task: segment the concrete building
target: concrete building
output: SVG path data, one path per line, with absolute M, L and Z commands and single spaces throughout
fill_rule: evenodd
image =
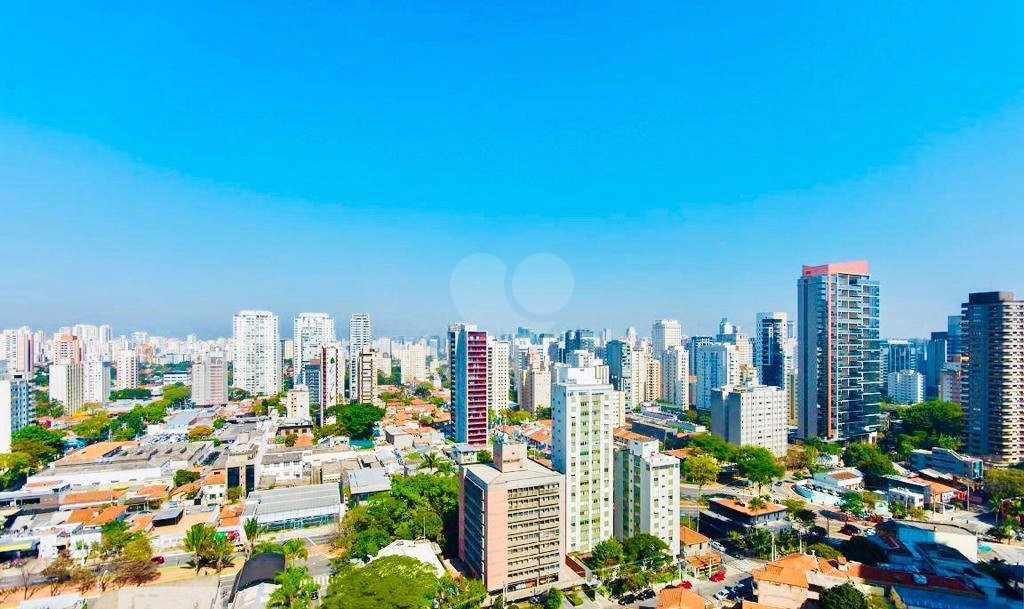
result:
M 696 408 L 705 411 L 710 409 L 713 389 L 729 385 L 734 385 L 740 383 L 740 356 L 735 344 L 713 343 L 698 347 L 696 360 L 697 366 L 694 372 L 696 379 Z
M 677 346 L 682 346 L 682 333 L 681 326 L 677 320 L 662 319 L 655 321 L 652 327 L 652 348 L 653 354 L 656 358 L 660 358 L 669 348 Z
M 769 450 L 777 457 L 784 457 L 787 451 L 788 409 L 784 392 L 778 386 L 752 385 L 729 386 L 713 389 L 710 412 L 711 420 L 711 432 L 736 446 L 760 446 Z
M 50 361 L 53 363 L 63 363 L 67 362 L 76 363 L 81 363 L 84 355 L 82 342 L 79 337 L 68 333 L 63 333 L 55 336 L 52 343 Z
M 519 397 L 520 407 L 530 413 L 536 413 L 538 409 L 551 406 L 551 372 L 545 367 L 539 364 L 528 368 L 522 373 L 523 380 Z
M 945 367 L 941 370 L 938 391 L 938 399 L 944 401 L 951 402 L 963 405 L 964 401 L 964 373 L 966 358 L 962 355 L 953 355 L 951 360 L 946 363 Z
M 228 384 L 227 364 L 223 352 L 214 352 L 205 356 L 200 360 L 192 363 L 192 399 L 195 405 L 204 407 L 227 405 L 229 395 Z
M 687 410 L 689 402 L 689 355 L 683 347 L 678 345 L 674 345 L 667 348 L 661 355 L 662 391 L 662 396 L 665 401 L 674 404 L 678 409 Z
M 343 350 L 338 342 L 322 345 L 319 360 L 320 371 L 319 376 L 319 404 L 325 409 L 331 406 L 344 403 L 345 372 L 348 368 Z
M 115 377 L 115 390 L 121 390 L 134 389 L 138 387 L 139 382 L 137 353 L 133 350 L 124 350 L 117 355 Z
M 288 391 L 285 397 L 285 402 L 287 418 L 294 420 L 310 420 L 311 416 L 310 407 L 310 395 L 309 388 L 303 384 L 298 384 Z
M 31 376 L 34 370 L 36 358 L 36 345 L 30 328 L 25 327 L 3 331 L 2 342 L 0 349 L 5 357 L 8 373 L 22 374 Z
M 273 395 L 279 393 L 281 386 L 281 351 L 277 316 L 268 311 L 243 310 L 233 317 L 233 340 L 234 348 L 232 386 L 240 388 L 254 395 Z
M 679 501 L 680 467 L 679 460 L 675 457 L 659 452 L 659 441 L 651 439 L 630 439 L 627 445 L 615 449 L 614 530 L 616 538 L 621 540 L 642 533 L 653 535 L 664 541 L 669 548 L 673 557 L 680 553 L 679 518 Z
M 489 336 L 487 346 L 487 402 L 490 409 L 496 413 L 508 408 L 509 401 L 510 381 L 509 363 L 511 344 L 507 341 L 497 340 Z
M 587 552 L 598 542 L 609 539 L 613 533 L 613 429 L 616 423 L 613 386 L 601 382 L 594 368 L 574 368 L 564 367 L 555 369 L 555 378 L 552 388 L 552 462 L 555 469 L 566 476 L 567 550 Z
M 349 329 L 349 343 L 348 347 L 349 359 L 349 373 L 350 383 L 354 383 L 358 376 L 359 354 L 366 348 L 372 348 L 373 335 L 371 315 L 364 313 L 357 313 L 350 316 Z M 357 393 L 357 388 L 355 384 L 350 384 L 348 393 L 350 400 L 354 400 Z
M 63 406 L 64 414 L 69 415 L 82 411 L 84 404 L 83 364 L 65 359 L 65 363 L 51 364 L 49 368 L 49 390 L 51 400 L 58 402 Z
M 820 438 L 827 441 L 851 441 L 872 439 L 877 431 L 882 382 L 879 338 L 879 284 L 870 277 L 866 260 L 804 267 L 798 283 L 799 381 L 798 433 L 801 438 Z
M 109 364 L 93 358 L 89 358 L 82 364 L 83 376 L 83 399 L 85 403 L 104 405 L 108 403 L 111 391 L 111 370 Z
M 925 379 L 923 374 L 913 370 L 903 370 L 896 372 L 890 372 L 887 377 L 888 389 L 888 398 L 892 403 L 913 405 L 925 401 Z
M 343 513 L 343 507 L 339 484 L 325 484 L 256 491 L 250 493 L 246 496 L 242 522 L 255 517 L 261 528 L 273 531 L 322 525 L 338 521 Z
M 659 400 L 663 398 L 662 383 L 662 372 L 660 360 L 656 359 L 647 352 L 643 352 L 644 357 L 643 400 L 649 402 Z
M 498 442 L 494 446 L 494 464 L 469 464 L 460 468 L 459 542 L 459 557 L 475 577 L 481 578 L 489 592 L 526 590 L 537 593 L 560 582 L 563 559 L 567 551 L 565 543 L 564 477 L 527 458 L 524 444 Z
M 307 313 L 299 314 L 293 321 L 293 368 L 297 371 L 301 371 L 304 365 L 312 360 L 320 357 L 322 346 L 336 341 L 335 326 L 334 318 L 326 313 Z
M 631 342 L 622 340 L 612 340 L 607 343 L 605 350 L 605 360 L 609 368 L 610 381 L 616 391 L 620 391 L 624 394 L 625 408 L 628 413 L 639 408 L 643 398 L 642 376 L 641 368 L 638 364 L 634 348 Z
M 454 336 L 450 335 L 450 343 L 454 345 L 454 357 L 452 367 L 452 407 L 456 430 L 456 442 L 467 443 L 476 446 L 486 446 L 488 439 L 488 416 L 487 412 L 489 379 L 488 366 L 487 332 L 477 330 L 475 325 L 460 325 L 455 330 Z
M 915 449 L 910 452 L 908 461 L 911 468 L 918 471 L 925 469 L 931 469 L 936 471 L 976 481 L 983 479 L 984 467 L 982 459 L 959 454 L 955 451 L 939 447 L 935 447 L 929 450 L 925 449 Z
M 429 375 L 427 367 L 427 346 L 424 342 L 418 341 L 414 343 L 402 345 L 397 354 L 398 363 L 400 368 L 401 380 L 402 384 L 410 384 L 420 381 L 425 381 L 429 379 Z
M 370 404 L 375 403 L 377 396 L 377 372 L 375 363 L 375 353 L 367 346 L 355 357 L 354 363 L 355 375 L 352 379 L 353 392 L 352 397 L 353 401 Z
M 997 464 L 1010 465 L 1024 461 L 1024 301 L 1015 300 L 1011 292 L 970 293 L 968 301 L 962 305 L 963 350 L 966 358 L 964 364 L 963 403 L 967 416 L 967 452 Z
M 760 383 L 780 388 L 788 397 L 792 390 L 789 382 L 792 364 L 787 315 L 785 312 L 763 312 L 756 315 L 756 333 L 754 343 L 754 361 Z
M 31 423 L 35 417 L 35 408 L 27 376 L 20 373 L 16 373 L 0 381 L 0 453 L 10 453 L 12 437 L 14 433 Z

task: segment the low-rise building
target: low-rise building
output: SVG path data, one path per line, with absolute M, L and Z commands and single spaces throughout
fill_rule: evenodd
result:
M 816 472 L 813 476 L 813 480 L 820 485 L 840 493 L 861 491 L 864 487 L 864 478 L 862 473 L 858 470 L 854 468 L 844 468 L 832 470 Z
M 931 449 L 915 449 L 910 452 L 908 460 L 910 467 L 915 470 L 931 469 L 943 473 L 947 473 L 974 481 L 981 480 L 984 474 L 983 459 L 960 454 L 955 451 L 940 447 L 935 447 Z
M 245 510 L 243 514 L 243 521 L 254 517 L 262 528 L 273 530 L 297 528 L 325 524 L 338 521 L 344 512 L 339 486 L 335 484 L 320 484 L 307 486 L 256 491 L 250 492 L 245 501 Z

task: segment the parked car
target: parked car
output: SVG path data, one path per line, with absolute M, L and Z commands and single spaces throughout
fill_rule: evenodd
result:
M 839 532 L 846 535 L 852 536 L 856 536 L 861 534 L 860 528 L 853 524 L 847 523 L 841 528 Z
M 729 592 L 727 589 L 723 589 L 718 591 L 714 594 L 714 598 L 715 598 L 720 601 L 723 600 L 728 597 Z
M 152 557 L 152 562 L 156 563 L 157 564 L 164 564 L 166 559 L 162 556 L 157 555 L 159 556 L 156 556 Z
M 628 594 L 623 596 L 619 599 L 618 604 L 623 606 L 631 604 L 637 600 L 636 596 L 632 594 Z
M 639 600 L 648 600 L 654 598 L 656 594 L 653 589 L 645 589 L 638 593 L 637 596 Z
M 724 546 L 720 543 L 716 541 L 711 541 L 710 544 L 711 548 L 719 552 L 726 552 L 726 550 Z
M 725 571 L 723 570 L 717 572 L 713 574 L 709 577 L 710 581 L 716 582 L 720 582 L 724 580 L 726 575 Z
M 692 589 L 693 585 L 692 582 L 688 581 L 689 580 L 684 580 L 680 585 L 682 588 L 687 589 Z

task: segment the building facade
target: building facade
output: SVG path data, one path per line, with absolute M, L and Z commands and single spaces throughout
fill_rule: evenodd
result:
M 486 446 L 488 438 L 488 389 L 490 376 L 488 372 L 487 332 L 478 330 L 475 325 L 461 325 L 454 338 L 455 354 L 452 367 L 453 381 L 452 386 L 453 404 L 453 414 L 456 426 L 456 441 L 477 446 Z
M 488 383 L 487 394 L 488 406 L 495 414 L 509 407 L 510 380 L 509 366 L 511 345 L 508 341 L 498 340 L 489 336 L 487 346 L 487 375 Z
M 696 377 L 696 394 L 695 404 L 697 409 L 708 411 L 711 406 L 712 390 L 716 388 L 740 383 L 740 357 L 735 344 L 712 343 L 698 347 L 696 361 L 697 367 L 694 373 Z
M 224 354 L 220 352 L 214 352 L 193 363 L 192 368 L 192 400 L 196 406 L 203 407 L 223 406 L 228 403 L 229 394 L 228 385 L 227 363 Z
M 652 327 L 652 348 L 654 356 L 659 358 L 670 348 L 676 346 L 682 346 L 682 332 L 680 323 L 676 320 L 663 319 L 655 321 Z
M 115 377 L 115 388 L 117 391 L 137 388 L 139 383 L 138 364 L 138 359 L 136 351 L 132 350 L 124 350 L 117 354 Z
M 255 395 L 273 395 L 279 393 L 281 386 L 281 350 L 277 316 L 269 311 L 244 310 L 235 315 L 233 321 L 233 341 L 234 347 L 232 385 Z
M 915 370 L 903 370 L 889 373 L 887 377 L 888 389 L 888 398 L 892 403 L 912 405 L 925 401 L 925 376 Z
M 627 445 L 615 449 L 615 487 L 614 530 L 616 538 L 621 540 L 642 533 L 653 535 L 664 541 L 669 548 L 672 556 L 678 556 L 680 549 L 679 524 L 679 502 L 680 466 L 678 458 L 659 452 L 658 440 L 646 440 L 630 439 Z
M 10 453 L 13 434 L 31 423 L 35 417 L 34 401 L 31 392 L 27 376 L 21 373 L 16 373 L 0 381 L 0 453 Z
M 689 403 L 689 355 L 683 346 L 674 345 L 667 348 L 661 356 L 662 390 L 663 399 L 667 402 L 674 404 L 678 409 L 686 410 Z
M 710 411 L 711 421 L 711 432 L 736 446 L 760 446 L 769 450 L 777 457 L 784 457 L 787 451 L 788 411 L 785 394 L 779 387 L 749 384 L 751 385 L 729 386 L 713 389 Z

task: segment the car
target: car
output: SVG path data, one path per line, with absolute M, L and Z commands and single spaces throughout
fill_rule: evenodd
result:
M 716 582 L 720 582 L 724 580 L 726 575 L 725 571 L 718 571 L 709 577 L 710 581 Z
M 631 604 L 637 600 L 636 596 L 632 594 L 627 594 L 619 599 L 618 604 L 623 606 Z
M 680 585 L 682 588 L 687 589 L 692 589 L 693 585 L 692 582 L 688 581 L 689 580 L 684 580 Z
M 653 589 L 646 589 L 637 594 L 638 600 L 648 600 L 654 598 L 656 594 Z
M 853 524 L 847 523 L 838 531 L 841 533 L 850 536 L 857 536 L 861 534 L 860 528 Z
M 164 564 L 166 559 L 162 556 L 157 555 L 159 556 L 156 556 L 152 557 L 152 562 L 156 563 L 157 564 Z
M 726 550 L 724 546 L 719 542 L 715 541 L 711 541 L 710 544 L 711 548 L 717 551 L 722 552 L 726 552 Z
M 720 601 L 728 597 L 729 593 L 727 589 L 723 589 L 714 593 L 714 598 Z

